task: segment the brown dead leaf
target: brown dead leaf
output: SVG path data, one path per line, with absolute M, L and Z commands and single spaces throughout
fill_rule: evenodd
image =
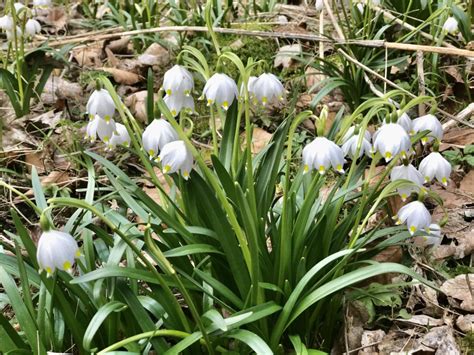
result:
M 147 94 L 148 96 L 147 90 L 143 90 L 132 94 L 125 98 L 125 105 L 128 107 L 135 118 L 143 122 L 147 122 L 147 115 L 146 106 Z M 155 101 L 158 97 L 155 93 Z
M 449 66 L 443 70 L 450 75 L 459 83 L 464 83 L 463 77 L 462 76 L 459 70 L 456 66 Z
M 67 13 L 64 8 L 60 7 L 53 7 L 44 12 L 41 15 L 43 16 L 37 16 L 38 19 L 45 23 L 45 24 L 54 28 L 56 33 L 60 30 L 64 29 L 66 26 L 68 21 L 68 17 Z
M 69 181 L 71 179 L 70 178 L 67 171 L 52 171 L 46 176 L 40 176 L 40 180 L 42 187 L 46 188 L 47 187 L 54 185 L 62 184 Z M 27 196 L 33 196 L 34 194 L 33 189 L 29 189 L 25 194 Z M 14 202 L 20 202 L 23 200 L 19 197 L 18 197 L 14 199 Z
M 135 73 L 115 68 L 101 68 L 101 70 L 105 71 L 111 74 L 116 82 L 120 84 L 131 85 L 133 85 L 143 80 L 143 77 Z
M 459 129 L 452 129 L 447 132 L 443 138 L 443 142 L 440 146 L 440 152 L 450 148 L 451 146 L 462 147 L 474 143 L 474 129 L 468 128 Z
M 159 190 L 152 184 L 149 180 L 143 179 L 144 184 L 142 189 L 146 193 L 157 203 L 160 204 L 162 203 Z M 154 167 L 154 171 L 157 177 L 162 188 L 166 194 L 170 194 L 171 188 L 161 170 L 156 167 Z
M 460 184 L 460 188 L 459 189 L 465 193 L 471 194 L 474 195 L 474 170 L 470 170 L 463 179 Z
M 109 66 L 114 67 L 118 67 L 120 63 L 119 59 L 117 58 L 111 50 L 110 48 L 106 47 L 105 46 L 105 51 L 107 58 L 107 62 Z
M 361 347 L 363 347 L 364 348 L 360 351 L 359 351 L 358 355 L 365 355 L 378 354 L 377 348 L 376 344 L 380 343 L 386 335 L 386 333 L 382 330 L 375 330 L 371 331 L 365 330 L 363 334 L 362 333 L 361 343 Z
M 325 79 L 324 75 L 319 73 L 316 69 L 310 66 L 308 66 L 305 71 L 306 84 L 306 88 L 309 90 L 313 89 L 313 93 L 316 86 L 316 85 L 320 83 Z
M 130 47 L 131 42 L 130 41 L 130 37 L 123 37 L 121 38 L 110 42 L 105 46 L 108 48 L 115 54 L 128 54 L 132 51 Z
M 67 81 L 67 80 L 57 76 L 51 76 L 47 81 L 42 94 L 41 95 L 41 99 L 43 103 L 48 104 L 54 104 L 59 99 L 77 100 L 77 98 L 82 96 L 83 92 L 80 84 Z
M 103 51 L 103 47 L 104 41 L 99 41 L 87 45 L 83 47 L 79 47 L 72 49 L 72 54 L 74 58 L 77 62 L 79 66 L 84 67 L 92 67 L 97 68 L 102 66 Z
M 162 46 L 157 43 L 154 43 L 148 47 L 144 53 L 137 58 L 139 63 L 143 65 L 152 66 L 164 67 L 170 63 L 170 54 L 168 50 Z
M 28 116 L 28 120 L 32 122 L 39 123 L 49 128 L 55 128 L 61 119 L 62 117 L 62 112 L 54 112 L 54 110 L 53 110 L 46 112 L 38 116 Z
M 436 326 L 440 326 L 444 324 L 444 320 L 435 318 L 422 314 L 418 315 L 413 315 L 410 319 L 406 319 L 400 318 L 396 319 L 397 322 L 405 323 L 422 326 L 427 326 L 431 327 Z
M 441 289 L 446 295 L 451 297 L 457 300 L 461 301 L 460 308 L 467 311 L 473 312 L 474 310 L 473 291 L 474 293 L 474 274 L 463 274 L 455 277 L 455 278 L 445 281 L 441 287 Z
M 252 149 L 252 154 L 257 154 L 267 146 L 272 137 L 272 134 L 256 126 L 253 130 L 252 140 L 252 144 L 251 151 Z M 242 146 L 245 147 L 246 142 L 245 138 L 245 134 L 243 133 L 242 135 L 243 139 Z
M 462 315 L 457 318 L 456 323 L 457 327 L 462 331 L 465 333 L 474 332 L 474 314 L 469 314 L 467 315 Z
M 420 343 L 432 349 L 436 349 L 435 355 L 456 355 L 461 354 L 455 338 L 452 327 L 448 326 L 442 326 L 431 329 L 422 339 Z
M 25 162 L 27 165 L 29 172 L 31 172 L 31 168 L 34 166 L 39 174 L 43 174 L 45 171 L 45 158 L 43 152 L 39 151 L 32 151 L 25 154 Z
M 302 49 L 301 44 L 295 44 L 291 45 L 287 45 L 280 48 L 275 58 L 274 63 L 274 67 L 278 67 L 282 66 L 284 68 L 288 68 L 293 65 L 295 64 L 293 58 L 293 57 L 301 55 L 302 51 Z

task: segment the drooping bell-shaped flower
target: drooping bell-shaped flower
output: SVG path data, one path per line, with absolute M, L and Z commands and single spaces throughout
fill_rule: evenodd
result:
M 21 3 L 17 2 L 15 3 L 14 4 L 14 8 L 16 12 L 17 13 L 19 13 L 22 9 L 26 8 L 24 7 L 26 6 Z
M 372 6 L 380 6 L 381 2 L 381 0 L 369 0 L 369 4 Z
M 205 95 L 207 100 L 208 105 L 216 104 L 226 110 L 229 108 L 238 95 L 238 89 L 236 84 L 234 80 L 225 74 L 221 73 L 216 73 L 207 81 L 203 90 L 203 95 Z
M 432 152 L 422 160 L 419 166 L 419 170 L 424 179 L 426 183 L 431 182 L 435 178 L 444 185 L 447 186 L 448 182 L 452 169 L 451 164 L 438 152 Z
M 184 95 L 189 96 L 194 88 L 194 82 L 192 74 L 184 67 L 179 65 L 175 65 L 164 74 L 163 84 L 163 88 L 166 94 L 171 96 L 176 95 Z
M 47 7 L 51 6 L 52 2 L 51 0 L 33 0 L 33 6 L 40 7 Z
M 364 3 L 360 3 L 360 2 L 356 4 L 356 6 L 358 10 L 362 15 L 363 13 L 365 8 L 365 4 Z
M 116 132 L 116 125 L 115 121 L 111 118 L 108 122 L 97 114 L 93 119 L 89 121 L 86 130 L 86 134 L 85 138 L 93 142 L 96 140 L 97 136 L 105 143 L 108 145 L 112 137 Z
M 180 113 L 180 111 L 184 109 L 186 111 L 192 113 L 194 112 L 194 101 L 191 96 L 187 96 L 183 94 L 176 94 L 172 95 L 166 95 L 163 99 L 169 110 L 171 114 L 175 117 Z
M 405 165 L 397 166 L 393 168 L 390 174 L 390 181 L 403 180 L 409 180 L 417 186 L 411 186 L 398 188 L 397 191 L 401 197 L 402 201 L 404 201 L 409 197 L 412 192 L 418 192 L 422 186 L 424 181 L 421 173 L 411 164 Z
M 253 98 L 254 96 L 253 85 L 257 79 L 257 77 L 255 76 L 250 76 L 248 80 L 248 82 L 247 89 L 249 94 L 249 98 Z M 243 82 L 240 88 L 240 96 L 243 97 L 244 95 L 244 87 Z
M 0 18 L 0 29 L 7 31 L 11 31 L 13 28 L 14 23 L 12 17 L 9 15 L 5 15 L 1 17 Z
M 374 150 L 380 152 L 383 157 L 384 157 L 386 162 L 388 162 L 397 154 L 401 153 L 402 157 L 404 158 L 408 155 L 411 150 L 411 145 L 410 138 L 408 134 L 401 125 L 394 123 L 389 123 L 381 126 L 377 132 L 375 132 L 373 142 L 374 140 Z
M 17 39 L 21 38 L 23 34 L 21 28 L 18 26 L 15 27 L 16 31 L 12 29 L 10 30 L 6 30 L 6 36 L 8 41 L 11 41 L 15 39 L 15 35 Z
M 454 34 L 457 32 L 458 32 L 458 21 L 453 17 L 448 17 L 444 24 L 443 25 L 443 31 L 447 33 Z
M 394 218 L 397 224 L 401 224 L 406 223 L 406 224 L 411 235 L 413 235 L 416 231 L 429 229 L 431 222 L 431 216 L 429 212 L 423 203 L 419 201 L 413 201 L 402 207 Z
M 57 269 L 70 272 L 75 261 L 75 259 L 79 257 L 80 253 L 78 245 L 75 239 L 70 234 L 54 230 L 50 230 L 42 233 L 39 239 L 37 251 L 37 259 L 40 270 L 45 270 L 49 277 Z
M 324 137 L 317 137 L 303 149 L 302 156 L 304 167 L 304 174 L 314 169 L 318 170 L 319 174 L 324 174 L 331 166 L 340 173 L 344 173 L 343 164 L 344 166 L 344 152 L 338 145 Z
M 343 145 L 342 148 L 345 156 L 349 156 L 353 160 L 357 151 L 359 139 L 360 134 L 351 136 Z M 372 147 L 369 140 L 367 140 L 367 135 L 364 135 L 359 152 L 358 156 L 355 158 L 361 158 L 365 154 L 370 157 L 371 153 L 371 149 Z M 364 133 L 369 133 L 369 138 L 370 136 L 369 131 Z
M 346 132 L 343 137 L 342 139 L 342 143 L 346 143 L 350 138 L 354 136 L 356 129 L 356 127 L 355 126 L 351 126 Z M 367 130 L 365 130 L 364 133 L 364 138 L 368 141 L 370 142 L 372 138 L 371 135 L 371 133 Z
M 112 148 L 118 146 L 116 145 L 121 145 L 126 147 L 130 146 L 131 139 L 129 134 L 126 128 L 126 126 L 120 123 L 115 123 L 116 128 L 116 132 L 112 136 L 109 142 L 109 147 Z
M 164 146 L 160 153 L 158 159 L 161 163 L 163 168 L 163 173 L 170 174 L 179 171 L 184 178 L 188 179 L 190 173 L 193 166 L 193 157 L 190 151 L 186 146 L 185 142 L 181 140 L 177 140 L 169 143 Z
M 410 134 L 412 132 L 412 128 L 413 122 L 407 113 L 404 112 L 403 114 L 399 115 L 399 117 L 397 121 L 397 125 L 398 124 L 404 128 L 406 132 Z
M 35 35 L 40 32 L 41 32 L 41 26 L 39 22 L 37 20 L 33 19 L 28 19 L 25 25 L 24 33 L 27 38 L 33 37 Z
M 324 1 L 322 0 L 316 0 L 315 6 L 316 10 L 316 11 L 320 11 L 323 10 L 324 6 Z
M 268 73 L 264 73 L 259 76 L 252 84 L 252 91 L 257 101 L 258 101 L 264 105 L 268 103 L 272 103 L 283 100 L 284 94 L 284 88 L 282 84 L 278 78 L 274 74 Z
M 443 129 L 441 124 L 439 120 L 433 114 L 430 114 L 419 117 L 413 121 L 413 127 L 412 127 L 414 134 L 426 130 L 427 130 L 431 133 L 421 139 L 422 144 L 427 144 L 425 143 L 430 142 L 435 138 L 441 140 L 443 136 Z
M 115 104 L 111 96 L 108 91 L 104 89 L 94 90 L 89 99 L 86 106 L 87 113 L 89 117 L 93 117 L 97 115 L 107 121 L 111 120 L 115 113 Z
M 142 141 L 144 150 L 149 154 L 150 158 L 154 157 L 163 149 L 165 145 L 171 142 L 178 140 L 178 135 L 170 123 L 163 119 L 155 119 L 150 123 L 144 131 L 142 137 Z
M 423 243 L 424 246 L 431 246 L 429 245 L 436 247 L 440 245 L 442 241 L 443 237 L 441 233 L 441 227 L 437 224 L 432 223 L 434 224 L 430 224 L 430 225 L 426 231 L 428 233 L 425 235 L 421 236 Z

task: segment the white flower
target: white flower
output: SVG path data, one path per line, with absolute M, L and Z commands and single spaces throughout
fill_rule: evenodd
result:
M 411 133 L 412 129 L 413 122 L 412 121 L 408 114 L 404 112 L 401 116 L 398 110 L 399 117 L 397 121 L 397 125 L 398 124 L 404 128 L 407 133 Z
M 313 169 L 317 169 L 320 174 L 324 174 L 331 165 L 337 172 L 344 173 L 343 167 L 344 163 L 344 152 L 338 145 L 324 137 L 317 137 L 303 149 L 302 156 L 304 167 L 304 172 L 306 173 Z
M 174 95 L 176 94 L 189 96 L 193 90 L 194 84 L 193 78 L 191 73 L 184 67 L 179 65 L 175 65 L 164 74 L 163 85 L 164 92 L 168 95 Z
M 111 96 L 108 91 L 104 89 L 95 90 L 94 91 L 89 98 L 86 108 L 89 117 L 94 117 L 97 115 L 107 121 L 111 120 L 115 112 L 115 104 Z
M 413 121 L 413 132 L 416 133 L 426 130 L 431 132 L 426 136 L 421 139 L 422 144 L 427 144 L 425 143 L 430 142 L 435 138 L 441 140 L 443 136 L 443 129 L 441 124 L 439 120 L 433 114 L 429 114 L 424 116 L 419 117 Z
M 351 126 L 346 132 L 343 137 L 342 139 L 342 143 L 346 143 L 354 134 L 356 128 L 355 126 Z M 370 142 L 372 137 L 370 133 L 367 129 L 364 133 L 365 139 Z
M 143 133 L 142 138 L 143 148 L 149 155 L 151 159 L 158 154 L 158 152 L 162 150 L 167 143 L 178 140 L 178 135 L 170 123 L 163 119 L 154 119 L 147 127 Z
M 247 91 L 248 89 L 249 97 L 252 98 L 254 94 L 253 91 L 253 85 L 257 79 L 257 77 L 255 76 L 250 76 L 248 80 Z M 244 87 L 243 82 L 240 88 L 240 96 L 243 97 L 244 95 Z
M 158 159 L 162 164 L 163 172 L 167 174 L 173 173 L 179 171 L 184 178 L 187 179 L 193 166 L 193 158 L 191 153 L 186 146 L 185 142 L 181 140 L 177 140 L 169 143 L 164 146 L 158 158 Z
M 398 224 L 406 223 L 409 231 L 412 236 L 417 230 L 428 229 L 431 223 L 431 216 L 429 212 L 422 202 L 418 201 L 413 201 L 404 206 L 399 210 L 398 215 L 394 217 Z
M 33 6 L 42 7 L 46 7 L 51 6 L 52 3 L 51 0 L 33 0 Z
M 379 129 L 374 135 L 374 150 L 380 152 L 383 157 L 384 157 L 386 162 L 390 161 L 394 156 L 400 153 L 405 158 L 409 154 L 411 147 L 410 137 L 401 125 L 393 123 L 387 123 L 389 124 L 382 125 Z
M 36 20 L 32 19 L 28 19 L 26 23 L 24 32 L 27 38 L 28 37 L 32 37 L 41 31 L 41 27 L 40 23 Z
M 175 117 L 179 114 L 182 109 L 189 112 L 194 112 L 194 101 L 191 96 L 187 96 L 183 94 L 174 94 L 172 95 L 166 95 L 163 99 L 171 113 Z
M 411 164 L 407 165 L 403 165 L 394 167 L 391 172 L 390 177 L 391 181 L 402 180 L 408 180 L 417 185 L 415 186 L 411 186 L 398 188 L 397 190 L 403 201 L 404 201 L 409 197 L 412 192 L 418 192 L 422 186 L 424 181 L 423 177 L 419 171 Z
M 422 236 L 421 237 L 423 241 L 423 245 L 426 246 L 432 245 L 436 247 L 440 245 L 442 241 L 443 238 L 441 234 L 441 227 L 437 224 L 430 224 L 428 228 L 426 230 L 427 234 Z
M 17 14 L 18 13 L 24 8 L 26 7 L 22 4 L 17 2 L 18 3 L 14 3 L 14 7 Z
M 348 156 L 353 159 L 357 151 L 358 143 L 359 139 L 359 135 L 354 135 L 351 137 L 343 144 L 342 149 L 344 153 L 345 156 Z M 358 158 L 360 158 L 365 154 L 370 157 L 371 153 L 371 146 L 370 142 L 366 139 L 366 134 L 362 139 L 362 143 L 359 152 Z M 370 134 L 369 132 L 369 136 L 370 138 Z
M 435 178 L 444 185 L 447 186 L 448 180 L 450 176 L 452 169 L 451 164 L 438 152 L 432 152 L 426 157 L 422 160 L 419 166 L 419 170 L 421 174 L 424 178 L 426 182 L 430 182 Z
M 381 2 L 381 0 L 368 0 L 370 1 L 370 5 L 375 6 L 380 6 Z
M 67 271 L 71 271 L 71 270 L 76 258 L 80 256 L 79 248 L 77 243 L 71 235 L 67 233 L 54 230 L 46 231 L 41 234 L 38 244 L 37 253 L 37 259 L 40 270 L 45 270 L 49 276 L 57 269 Z
M 224 109 L 227 110 L 231 105 L 234 100 L 238 95 L 238 89 L 236 84 L 234 80 L 225 74 L 220 73 L 216 73 L 207 81 L 202 94 L 206 96 L 208 105 L 214 104 L 215 103 L 220 106 Z
M 316 11 L 320 11 L 323 10 L 324 6 L 324 1 L 322 0 L 316 0 L 315 6 L 316 10 Z
M 289 23 L 288 22 L 288 20 L 286 16 L 282 15 L 280 15 L 279 17 L 278 15 L 277 22 L 282 25 Z
M 454 34 L 458 31 L 458 21 L 453 17 L 448 17 L 444 24 L 442 29 L 447 33 Z
M 116 132 L 112 136 L 109 142 L 109 147 L 112 148 L 118 145 L 122 145 L 126 147 L 130 146 L 131 139 L 125 125 L 124 125 L 120 123 L 115 123 L 116 128 Z
M 359 12 L 362 13 L 364 12 L 365 4 L 363 3 L 357 3 L 356 6 Z
M 18 26 L 16 26 L 16 34 L 13 30 L 6 30 L 6 36 L 8 41 L 14 40 L 15 36 L 15 34 L 17 39 L 18 39 L 22 37 L 22 31 L 20 27 Z
M 0 29 L 8 31 L 11 31 L 13 28 L 13 20 L 11 16 L 9 15 L 5 15 L 1 17 L 0 18 Z
M 114 133 L 116 133 L 116 123 L 112 118 L 108 121 L 105 120 L 98 115 L 96 115 L 88 124 L 86 130 L 86 134 L 85 138 L 93 142 L 96 140 L 97 136 L 105 143 L 108 144 Z
M 274 74 L 268 73 L 264 73 L 259 76 L 252 84 L 252 91 L 256 99 L 264 105 L 268 103 L 276 102 L 278 100 L 282 100 L 284 93 L 284 88 L 280 81 Z

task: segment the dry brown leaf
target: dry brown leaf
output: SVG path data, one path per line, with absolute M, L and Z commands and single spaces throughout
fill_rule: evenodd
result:
M 449 326 L 442 326 L 431 329 L 422 339 L 421 342 L 423 345 L 436 350 L 435 355 L 456 355 L 460 354 L 460 351 L 453 333 L 453 329 Z
M 440 326 L 444 324 L 444 320 L 435 318 L 422 314 L 418 315 L 413 315 L 410 319 L 406 319 L 398 318 L 397 321 L 403 323 L 407 323 L 415 325 L 426 326 L 432 327 L 435 326 Z
M 443 70 L 450 75 L 459 83 L 464 83 L 463 77 L 462 76 L 459 70 L 456 66 L 449 66 Z
M 146 106 L 147 94 L 148 96 L 147 90 L 143 90 L 132 94 L 125 99 L 125 105 L 128 107 L 135 118 L 143 122 L 147 122 L 147 115 Z M 155 101 L 158 97 L 155 93 Z
M 101 70 L 105 71 L 111 74 L 116 82 L 120 84 L 131 85 L 133 85 L 143 80 L 143 77 L 135 73 L 115 68 L 101 68 Z
M 376 330 L 370 331 L 366 330 L 362 335 L 361 342 L 361 347 L 363 347 L 363 349 L 357 354 L 362 355 L 378 354 L 377 348 L 376 344 L 381 342 L 386 335 L 386 333 L 382 330 Z
M 115 54 L 127 54 L 131 52 L 130 43 L 131 45 L 130 38 L 131 37 L 123 37 L 121 38 L 110 42 L 105 46 L 108 48 Z
M 280 48 L 275 58 L 274 63 L 274 67 L 278 67 L 281 66 L 284 68 L 288 68 L 294 64 L 294 62 L 293 57 L 298 56 L 302 53 L 302 49 L 301 44 L 295 44 L 293 45 L 287 45 Z
M 455 278 L 445 281 L 441 287 L 441 289 L 446 295 L 451 297 L 457 300 L 461 301 L 460 308 L 467 311 L 474 312 L 474 305 L 473 296 L 472 292 L 474 292 L 474 274 L 463 274 L 455 277 Z
M 65 28 L 67 24 L 68 20 L 68 16 L 64 8 L 60 7 L 53 7 L 42 13 L 36 17 L 46 24 L 54 28 L 56 32 Z
M 463 147 L 470 144 L 473 144 L 474 140 L 474 129 L 468 128 L 462 128 L 458 129 L 454 129 L 450 130 L 445 134 L 443 138 L 443 142 L 440 146 L 440 151 L 443 151 L 453 146 Z
M 41 99 L 43 103 L 50 104 L 54 104 L 59 99 L 63 99 L 76 100 L 77 98 L 82 96 L 83 92 L 80 84 L 70 82 L 60 77 L 56 76 L 51 76 L 47 81 L 43 91 L 41 95 Z
M 459 329 L 465 333 L 474 332 L 474 314 L 470 314 L 463 316 L 464 315 L 459 316 L 456 321 L 456 324 Z
M 143 191 L 153 199 L 157 204 L 161 204 L 162 203 L 160 195 L 160 191 L 148 180 L 144 179 L 145 180 L 141 180 L 144 182 Z M 154 171 L 159 181 L 160 185 L 166 194 L 170 194 L 171 188 L 161 170 L 160 170 L 156 167 L 154 167 Z
M 258 153 L 266 147 L 271 139 L 272 135 L 268 132 L 258 127 L 253 128 L 252 143 L 252 147 L 251 145 L 252 154 L 256 154 Z M 243 139 L 244 137 L 242 145 L 244 148 L 246 143 L 245 137 L 245 133 L 243 133 L 242 135 Z
M 107 58 L 108 65 L 112 67 L 116 67 L 119 66 L 120 62 L 119 60 L 114 54 L 110 48 L 106 47 L 105 50 L 105 51 Z
M 52 171 L 46 176 L 40 176 L 40 181 L 43 188 L 48 187 L 52 185 L 54 185 L 61 184 L 70 180 L 70 178 L 67 171 Z M 25 194 L 27 196 L 33 196 L 34 194 L 33 189 L 29 189 Z M 15 198 L 14 202 L 19 202 L 23 200 L 19 197 Z
M 314 68 L 310 66 L 308 66 L 305 71 L 306 84 L 306 88 L 309 90 L 313 89 L 312 93 L 318 91 L 316 90 L 315 89 L 317 84 L 321 83 L 325 78 L 325 75 L 321 74 Z
M 30 173 L 33 166 L 34 166 L 39 174 L 43 174 L 45 171 L 45 159 L 44 155 L 42 151 L 32 151 L 25 154 L 25 162 L 27 166 Z
M 460 190 L 461 190 L 466 193 L 473 194 L 474 196 L 474 170 L 470 170 L 472 171 L 468 172 L 461 182 L 460 185 Z
M 143 65 L 154 66 L 164 67 L 170 63 L 170 54 L 168 50 L 162 46 L 157 43 L 153 43 L 150 47 L 148 47 L 144 53 L 137 58 L 139 63 Z
M 104 41 L 98 41 L 83 47 L 80 47 L 72 49 L 72 54 L 74 58 L 78 63 L 79 66 L 84 67 L 101 67 L 102 63 L 101 58 L 103 58 L 103 47 Z
M 39 123 L 40 123 L 47 127 L 52 128 L 56 127 L 62 117 L 62 112 L 54 112 L 54 110 L 52 110 L 37 116 L 28 116 L 28 120 L 32 122 Z

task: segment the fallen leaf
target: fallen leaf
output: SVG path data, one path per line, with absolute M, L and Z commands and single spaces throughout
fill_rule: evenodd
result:
M 456 340 L 454 336 L 452 327 L 448 326 L 442 326 L 431 329 L 430 332 L 423 336 L 421 343 L 429 348 L 436 349 L 435 355 L 456 355 L 460 354 L 460 350 L 457 344 Z
M 464 83 L 463 77 L 462 76 L 459 70 L 456 66 L 449 66 L 443 70 L 450 75 L 459 83 Z
M 40 123 L 45 126 L 51 128 L 55 128 L 61 119 L 62 117 L 63 112 L 54 112 L 54 110 L 49 111 L 37 116 L 28 116 L 28 120 L 32 122 L 39 123 Z
M 401 318 L 395 319 L 399 322 L 412 324 L 416 325 L 433 327 L 434 326 L 440 326 L 444 324 L 444 320 L 435 318 L 422 314 L 418 315 L 414 315 L 409 319 L 405 319 Z
M 463 179 L 460 184 L 460 188 L 459 189 L 466 193 L 473 194 L 474 196 L 474 170 L 470 170 Z
M 106 48 L 109 48 L 113 53 L 118 54 L 127 54 L 131 52 L 130 43 L 131 45 L 130 39 L 131 38 L 126 36 L 116 40 L 114 40 L 110 42 L 106 45 Z
M 146 102 L 148 93 L 146 89 L 132 94 L 125 98 L 125 105 L 128 107 L 135 118 L 143 122 L 147 122 L 148 118 L 147 117 Z M 156 101 L 159 95 L 155 94 L 155 99 Z
M 90 67 L 97 68 L 102 66 L 103 51 L 103 47 L 104 41 L 100 41 L 80 47 L 72 48 L 72 53 L 73 57 L 77 62 L 79 66 L 84 67 Z
M 446 295 L 451 297 L 457 300 L 461 301 L 460 308 L 467 311 L 473 312 L 474 310 L 473 294 L 472 293 L 474 289 L 474 274 L 463 274 L 455 277 L 455 278 L 445 281 L 441 287 L 441 289 Z M 467 284 L 469 279 L 469 285 Z
M 162 203 L 159 189 L 155 186 L 147 179 L 143 179 L 144 184 L 142 188 L 144 192 L 160 205 Z M 153 167 L 154 171 L 165 194 L 169 194 L 171 190 L 171 188 L 161 170 L 156 167 Z M 148 174 L 145 175 L 149 176 Z
M 105 71 L 111 74 L 116 82 L 120 84 L 131 85 L 133 85 L 143 80 L 143 77 L 135 73 L 115 68 L 101 68 L 101 70 Z
M 302 51 L 302 49 L 301 44 L 295 44 L 293 45 L 287 45 L 280 48 L 275 58 L 274 63 L 274 67 L 278 67 L 281 66 L 284 68 L 288 68 L 295 63 L 293 57 L 301 55 Z
M 80 84 L 71 82 L 58 76 L 50 76 L 47 81 L 45 85 L 44 89 L 41 95 L 41 101 L 46 104 L 54 104 L 58 99 L 62 99 L 75 100 L 83 95 L 83 91 Z
M 363 349 L 357 354 L 360 355 L 378 354 L 377 344 L 381 342 L 386 335 L 386 333 L 382 330 L 375 330 L 371 331 L 365 330 L 362 335 L 361 342 L 361 347 L 363 347 Z
M 463 147 L 474 142 L 474 129 L 470 128 L 462 128 L 458 129 L 452 129 L 447 132 L 443 137 L 443 141 L 440 147 L 440 152 L 450 148 L 452 146 Z
M 459 316 L 456 320 L 456 324 L 459 329 L 465 333 L 474 332 L 474 314 L 469 314 L 467 315 L 463 315 Z
M 63 7 L 53 7 L 41 14 L 44 16 L 38 16 L 36 17 L 46 24 L 54 28 L 56 33 L 60 30 L 64 29 L 67 25 L 68 19 L 67 13 Z
M 251 151 L 252 149 L 252 154 L 257 154 L 267 146 L 272 137 L 272 134 L 256 126 L 253 130 L 252 140 Z M 242 134 L 243 139 L 242 146 L 245 147 L 246 143 L 245 137 L 245 133 Z
M 168 50 L 162 46 L 157 43 L 154 43 L 148 47 L 144 53 L 137 58 L 139 63 L 143 65 L 164 67 L 170 63 L 170 54 Z
M 106 46 L 105 51 L 107 57 L 107 61 L 108 65 L 112 67 L 116 67 L 119 66 L 120 62 L 119 60 L 114 54 L 111 50 L 111 49 L 107 47 Z

